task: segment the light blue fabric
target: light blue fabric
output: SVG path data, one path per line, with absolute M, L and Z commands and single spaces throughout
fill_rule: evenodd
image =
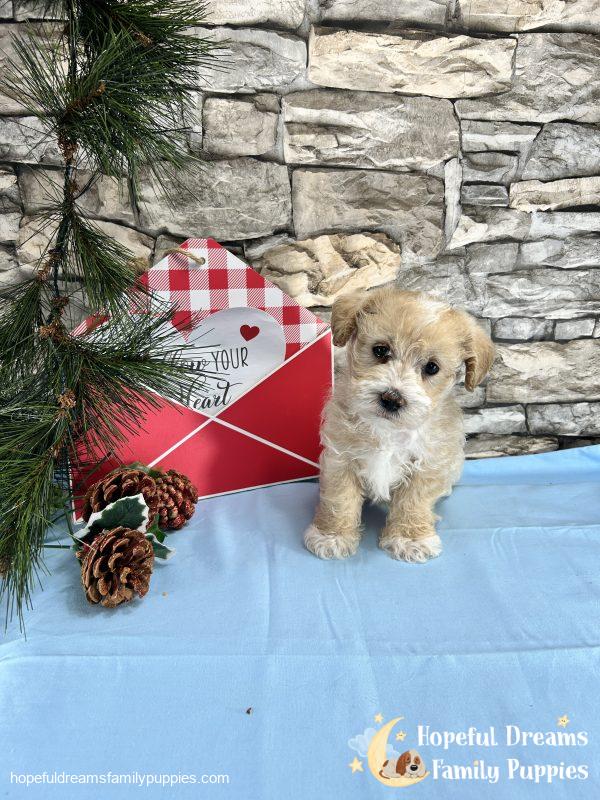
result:
M 318 498 L 315 483 L 285 485 L 202 501 L 192 523 L 169 539 L 178 552 L 172 561 L 156 567 L 148 597 L 115 611 L 88 606 L 80 589 L 77 563 L 69 551 L 47 551 L 52 575 L 34 597 L 34 610 L 27 615 L 27 641 L 12 624 L 0 647 L 0 796 L 9 798 L 82 799 L 182 796 L 250 800 L 308 800 L 411 797 L 462 800 L 600 797 L 599 643 L 600 597 L 600 446 L 547 454 L 467 463 L 460 485 L 440 507 L 443 556 L 423 566 L 394 562 L 376 547 L 384 512 L 374 506 L 365 511 L 366 534 L 357 557 L 341 562 L 321 562 L 303 549 L 301 538 Z M 396 751 L 416 747 L 431 771 L 434 759 L 469 766 L 476 760 L 502 768 L 498 783 L 429 777 L 407 790 L 384 787 L 368 771 L 366 758 L 347 744 L 371 726 L 379 712 L 386 721 L 402 715 L 389 740 Z M 44 773 L 229 774 L 227 785 L 179 784 L 170 789 L 109 785 L 19 785 L 10 774 Z M 556 719 L 568 715 L 567 732 L 587 732 L 587 746 L 507 746 L 504 742 L 506 724 L 528 731 L 560 731 Z M 506 778 L 508 757 L 525 764 L 588 765 L 589 779 L 554 779 L 552 783 Z M 497 747 L 417 744 L 418 725 L 449 732 L 495 728 Z M 365 771 L 353 773 L 348 766 L 356 755 Z M 403 742 L 394 739 L 400 729 L 408 734 Z

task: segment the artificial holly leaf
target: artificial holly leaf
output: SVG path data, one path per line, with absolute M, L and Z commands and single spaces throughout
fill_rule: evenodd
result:
M 161 530 L 155 520 L 150 528 L 148 529 L 149 509 L 141 493 L 133 496 L 121 498 L 108 506 L 100 512 L 96 512 L 91 515 L 86 526 L 77 536 L 79 546 L 85 542 L 90 541 L 103 530 L 111 530 L 117 527 L 124 527 L 142 532 L 151 543 L 156 558 L 168 560 L 175 554 L 175 550 L 167 547 L 163 542 L 166 536 L 165 532 Z
M 101 511 L 92 513 L 84 529 L 78 534 L 78 538 L 84 540 L 92 537 L 104 530 L 111 530 L 117 527 L 124 527 L 145 533 L 148 527 L 149 509 L 141 493 L 136 495 L 121 498 L 110 504 Z
M 159 527 L 158 522 L 158 518 L 155 518 L 151 526 L 147 528 L 147 533 L 152 534 L 157 541 L 162 544 L 167 536 L 166 532 Z
M 176 553 L 175 549 L 169 548 L 163 544 L 163 541 L 158 539 L 156 535 L 152 532 L 148 531 L 146 534 L 146 538 L 151 542 L 155 557 L 165 560 L 169 559 Z M 164 533 L 162 538 L 164 541 Z

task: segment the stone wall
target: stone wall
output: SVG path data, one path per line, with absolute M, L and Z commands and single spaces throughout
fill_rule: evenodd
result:
M 498 342 L 498 360 L 486 385 L 470 396 L 461 389 L 472 455 L 548 450 L 594 440 L 600 433 L 600 2 L 595 0 L 436 0 L 212 0 L 210 22 L 193 33 L 222 41 L 228 67 L 198 79 L 195 114 L 187 122 L 187 146 L 202 159 L 186 175 L 196 199 L 183 199 L 175 211 L 157 198 L 152 180 L 144 181 L 142 209 L 134 212 L 113 180 L 100 180 L 86 198 L 86 211 L 143 258 L 153 259 L 187 236 L 212 236 L 225 243 L 297 299 L 325 316 L 339 293 L 398 280 L 403 288 L 436 290 L 476 314 Z M 10 99 L 0 96 L 0 280 L 6 285 L 28 270 L 44 239 L 34 232 L 30 216 L 45 205 L 44 187 L 51 183 L 60 162 L 55 145 L 39 141 L 39 124 Z M 0 2 L 0 63 L 10 49 L 10 33 L 39 13 L 39 2 Z

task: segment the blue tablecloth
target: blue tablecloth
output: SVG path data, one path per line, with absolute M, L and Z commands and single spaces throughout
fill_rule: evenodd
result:
M 156 567 L 148 597 L 113 611 L 87 605 L 79 584 L 78 565 L 69 551 L 47 551 L 51 571 L 27 616 L 27 640 L 12 623 L 0 646 L 0 796 L 12 798 L 82 799 L 178 796 L 256 800 L 319 800 L 327 798 L 537 798 L 600 798 L 600 720 L 597 707 L 600 669 L 600 447 L 467 463 L 460 485 L 440 506 L 443 556 L 423 566 L 393 561 L 376 547 L 384 512 L 374 506 L 365 511 L 366 533 L 357 557 L 341 562 L 322 562 L 303 549 L 301 537 L 318 497 L 315 483 L 290 484 L 202 501 L 191 524 L 169 538 L 177 553 L 172 561 Z M 370 773 L 367 754 L 375 732 L 397 716 L 386 750 L 392 759 L 403 750 L 418 749 L 430 774 L 405 790 L 383 785 Z

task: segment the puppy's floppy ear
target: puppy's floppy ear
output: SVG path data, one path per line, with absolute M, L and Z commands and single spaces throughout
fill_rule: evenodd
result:
M 465 388 L 472 392 L 482 381 L 489 371 L 493 363 L 495 355 L 495 347 L 491 340 L 475 319 L 465 312 L 461 311 L 454 311 L 458 318 L 460 326 L 460 332 L 464 354 L 465 372 Z
M 405 775 L 408 766 L 411 760 L 411 756 L 409 751 L 403 752 L 398 759 L 396 767 L 396 772 L 401 775 Z
M 361 308 L 365 298 L 364 292 L 354 292 L 342 296 L 336 299 L 333 305 L 332 310 L 331 324 L 333 336 L 333 343 L 337 346 L 342 346 L 346 344 L 356 329 L 357 316 Z

